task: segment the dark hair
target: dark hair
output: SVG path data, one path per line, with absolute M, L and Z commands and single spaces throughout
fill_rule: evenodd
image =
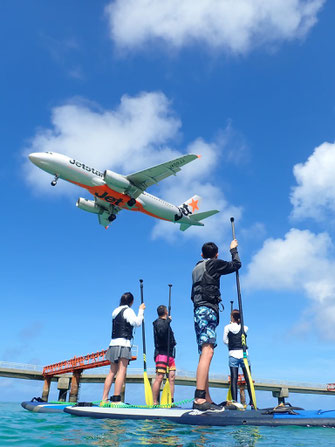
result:
M 161 305 L 157 307 L 157 313 L 159 317 L 163 316 L 165 315 L 167 311 L 167 307 L 165 305 Z
M 129 292 L 125 292 L 121 297 L 120 301 L 120 305 L 128 305 L 128 306 L 132 304 L 134 300 L 134 296 Z
M 239 310 L 235 309 L 231 312 L 231 319 L 233 320 L 239 324 L 240 324 L 240 314 Z
M 202 253 L 204 258 L 214 258 L 218 252 L 218 248 L 216 244 L 213 242 L 206 242 L 202 247 Z

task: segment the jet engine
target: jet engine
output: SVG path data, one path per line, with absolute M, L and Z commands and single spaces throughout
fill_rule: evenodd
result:
M 112 189 L 118 192 L 123 193 L 131 186 L 131 183 L 123 176 L 119 174 L 109 170 L 105 170 L 104 173 L 104 179 L 108 186 Z
M 83 198 L 79 198 L 76 204 L 77 207 L 85 211 L 90 212 L 96 214 L 102 214 L 104 211 L 104 209 L 93 201 L 92 200 L 88 200 Z

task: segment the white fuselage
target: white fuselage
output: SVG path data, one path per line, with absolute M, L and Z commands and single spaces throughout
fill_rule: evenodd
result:
M 136 204 L 131 207 L 127 204 L 131 197 L 124 191 L 122 192 L 119 187 L 113 188 L 104 181 L 104 173 L 96 169 L 77 160 L 64 155 L 52 152 L 46 152 L 44 153 L 33 153 L 29 155 L 29 159 L 37 166 L 43 170 L 59 178 L 78 185 L 86 189 L 97 198 L 105 210 L 112 212 L 113 206 L 126 209 L 133 211 L 139 211 L 148 215 L 164 220 L 192 225 L 202 225 L 204 224 L 192 222 L 185 214 L 185 210 L 181 207 L 178 207 L 146 192 L 142 192 L 136 199 Z

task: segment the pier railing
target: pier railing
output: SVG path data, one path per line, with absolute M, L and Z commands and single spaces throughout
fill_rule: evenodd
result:
M 43 371 L 44 366 L 4 361 L 0 361 L 0 377 L 10 377 L 35 380 L 44 380 Z M 295 382 L 286 380 L 272 379 L 264 379 L 253 377 L 254 379 L 256 388 L 261 389 L 278 389 L 278 387 L 285 387 L 291 389 L 302 389 L 320 391 L 327 391 L 327 384 L 321 383 Z M 90 369 L 82 373 L 82 382 L 102 382 L 107 374 L 109 370 L 108 366 L 99 367 L 94 370 Z M 195 372 L 181 369 L 177 369 L 176 376 L 178 383 L 188 385 L 192 382 L 193 387 L 195 378 Z M 229 385 L 228 376 L 223 374 L 215 373 L 210 375 L 211 386 L 224 387 Z M 137 382 L 137 377 L 140 379 L 143 375 L 143 369 L 137 368 L 129 367 L 127 371 L 127 380 L 130 384 L 133 380 Z M 149 368 L 147 370 L 149 377 L 155 376 L 155 368 Z M 334 390 L 328 389 L 329 394 L 335 394 Z M 57 373 L 54 379 L 55 382 L 60 376 Z
M 38 365 L 28 364 L 13 362 L 4 361 L 0 361 L 0 369 L 4 368 L 5 369 L 10 369 L 23 370 L 41 372 L 43 371 L 43 366 Z

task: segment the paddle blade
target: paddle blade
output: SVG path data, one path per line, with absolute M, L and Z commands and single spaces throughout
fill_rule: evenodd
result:
M 251 396 L 253 403 L 255 409 L 257 409 L 255 391 L 253 381 L 251 375 L 249 366 L 247 358 L 243 358 L 244 365 L 247 372 L 248 377 L 250 385 Z
M 227 395 L 227 399 L 225 400 L 230 401 L 232 400 L 232 398 L 231 387 L 230 385 L 228 391 Z
M 172 401 L 171 391 L 170 384 L 168 378 L 166 381 L 162 392 L 160 404 L 162 405 L 171 407 L 172 403 Z
M 147 372 L 144 372 L 144 381 L 145 397 L 146 405 L 149 406 L 153 406 L 153 397 L 152 390 L 149 379 L 148 380 Z

